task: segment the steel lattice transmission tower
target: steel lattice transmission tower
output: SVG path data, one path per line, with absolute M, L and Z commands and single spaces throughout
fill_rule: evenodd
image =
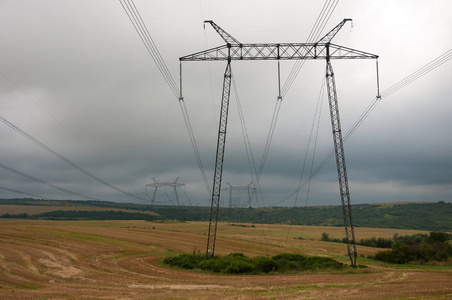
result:
M 257 188 L 254 187 L 252 182 L 246 186 L 234 186 L 227 182 L 228 186 L 227 188 L 223 188 L 223 190 L 229 190 L 230 192 L 229 203 L 229 207 L 232 208 L 232 191 L 247 191 L 248 197 L 248 205 L 251 209 L 251 205 L 252 193 L 256 193 L 257 192 Z
M 316 43 L 265 43 L 243 44 L 229 34 L 212 21 L 204 21 L 212 26 L 226 43 L 225 45 L 188 55 L 180 58 L 181 70 L 181 90 L 180 100 L 183 100 L 182 91 L 182 61 L 226 61 L 227 64 L 224 77 L 216 156 L 209 227 L 209 232 L 206 256 L 210 257 L 214 255 L 219 206 L 224 155 L 231 83 L 231 61 L 242 60 L 296 60 L 311 60 L 322 59 L 326 60 L 326 74 L 330 112 L 334 143 L 341 200 L 344 217 L 344 222 L 348 251 L 352 266 L 356 266 L 356 249 L 347 176 L 336 89 L 334 74 L 331 63 L 332 59 L 378 59 L 377 55 L 330 43 L 331 41 L 344 24 L 352 19 L 345 19 Z M 278 71 L 278 80 L 280 75 Z
M 173 187 L 178 207 L 180 207 L 180 204 L 178 195 L 176 187 L 184 186 L 186 184 L 178 183 L 179 177 L 177 177 L 175 181 L 171 182 L 157 182 L 153 177 L 151 178 L 154 182 L 155 183 L 146 184 L 146 194 L 150 199 L 151 197 L 151 211 L 154 204 L 157 192 L 157 189 L 161 187 Z M 147 192 L 149 186 L 150 187 L 154 188 L 153 195 L 152 197 L 149 196 L 148 191 Z

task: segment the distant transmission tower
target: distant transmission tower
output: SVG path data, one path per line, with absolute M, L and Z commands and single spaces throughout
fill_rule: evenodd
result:
M 177 205 L 179 208 L 180 206 L 179 199 L 176 187 L 184 186 L 186 184 L 178 183 L 179 178 L 178 176 L 174 182 L 157 182 L 153 177 L 151 178 L 154 182 L 155 183 L 146 184 L 146 194 L 151 200 L 151 207 L 150 205 L 151 211 L 155 202 L 155 200 L 157 193 L 157 189 L 161 187 L 173 187 L 176 199 Z M 153 194 L 151 198 L 148 192 L 148 187 L 150 188 L 154 188 Z
M 228 225 L 231 220 L 231 214 L 232 208 L 237 208 L 242 205 L 239 203 L 240 197 L 233 198 L 233 191 L 239 191 L 239 195 L 240 195 L 240 191 L 247 191 L 248 197 L 248 207 L 251 208 L 251 204 L 252 194 L 253 194 L 258 190 L 254 186 L 250 186 L 254 183 L 252 182 L 246 186 L 232 186 L 228 181 L 227 183 L 229 187 L 225 188 L 222 189 L 225 190 L 229 190 L 229 198 L 228 219 Z M 235 199 L 237 201 L 232 201 Z
M 229 208 L 232 208 L 233 206 L 232 197 L 233 191 L 247 191 L 248 195 L 248 207 L 249 207 L 253 206 L 251 204 L 252 194 L 256 192 L 257 190 L 258 189 L 253 186 L 252 187 L 253 182 L 246 186 L 232 186 L 228 181 L 227 183 L 229 187 L 222 189 L 224 190 L 228 190 L 230 191 L 229 204 Z

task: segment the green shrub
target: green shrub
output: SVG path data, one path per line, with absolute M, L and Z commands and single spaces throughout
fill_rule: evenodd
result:
M 271 258 L 260 256 L 252 258 L 248 258 L 241 253 L 234 253 L 224 256 L 214 256 L 208 260 L 204 254 L 182 254 L 178 256 L 166 258 L 163 262 L 172 266 L 176 266 L 187 269 L 198 269 L 220 273 L 233 274 L 257 274 L 275 272 L 281 272 L 279 273 L 301 271 L 329 269 L 342 269 L 344 265 L 330 258 L 322 257 L 310 257 L 298 254 L 288 253 L 277 255 Z
M 394 240 L 382 238 L 381 237 L 377 239 L 376 237 L 371 237 L 373 238 L 365 239 L 361 239 L 359 243 L 356 243 L 359 245 L 371 247 L 380 248 L 391 248 Z
M 280 254 L 273 257 L 273 259 L 279 264 L 278 269 L 285 272 L 290 271 L 307 271 L 311 270 L 332 269 L 340 269 L 344 268 L 344 265 L 330 258 L 316 256 L 310 257 L 298 254 L 286 253 L 288 254 Z
M 345 268 L 343 264 L 332 259 L 327 257 L 320 257 L 316 256 L 309 259 L 309 264 L 306 265 L 307 269 L 308 270 L 333 269 L 340 269 Z
M 355 243 L 358 245 L 366 246 L 370 247 L 385 248 L 391 248 L 392 246 L 393 241 L 390 239 L 388 239 L 372 237 L 373 238 L 366 239 L 362 239 L 358 242 Z M 321 237 L 321 241 L 335 242 L 340 243 L 347 243 L 347 238 L 340 239 L 336 238 L 330 238 L 328 233 L 324 232 L 323 232 Z
M 285 261 L 300 262 L 305 261 L 307 258 L 308 257 L 303 255 L 291 253 L 282 253 L 284 254 L 279 254 L 273 257 L 272 259 L 278 261 Z
M 193 269 L 197 268 L 200 263 L 205 260 L 205 254 L 181 254 L 181 255 L 174 257 L 169 257 L 164 260 L 164 263 L 173 266 L 177 266 L 186 269 Z
M 244 254 L 240 253 L 234 253 L 227 255 L 223 258 L 226 260 L 226 268 L 222 271 L 224 271 L 224 273 L 234 274 L 238 274 L 251 272 L 254 268 L 250 258 L 247 258 Z
M 446 233 L 444 232 L 432 231 L 434 232 L 430 232 L 430 234 L 427 240 L 429 244 L 440 243 L 444 243 L 446 242 L 448 238 Z
M 413 262 L 420 263 L 425 263 L 433 261 L 444 262 L 449 260 L 452 256 L 452 247 L 448 242 L 448 235 L 442 232 L 430 232 L 430 235 L 422 234 L 418 234 L 410 236 L 401 236 L 395 235 L 394 238 L 395 241 L 392 246 L 391 250 L 377 252 L 374 256 L 368 256 L 370 258 L 390 263 L 394 263 L 401 264 Z
M 220 272 L 221 272 L 227 268 L 227 262 L 223 258 L 216 256 L 209 259 L 207 259 L 204 255 L 204 260 L 199 263 L 198 266 L 201 270 L 206 270 L 219 273 Z
M 225 270 L 224 269 L 224 273 L 235 274 L 249 273 L 250 272 L 254 270 L 254 265 L 249 262 L 245 260 L 237 259 L 232 259 L 231 261 L 230 259 Z
M 269 273 L 278 270 L 279 264 L 274 260 L 265 256 L 260 256 L 255 258 L 254 258 L 253 262 L 256 270 L 265 273 Z

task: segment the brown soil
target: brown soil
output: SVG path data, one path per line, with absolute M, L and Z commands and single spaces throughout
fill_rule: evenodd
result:
M 303 298 L 370 299 L 406 298 L 425 299 L 443 297 L 452 297 L 452 267 L 398 266 L 388 266 L 360 257 L 357 263 L 367 265 L 366 269 L 353 269 L 343 272 L 308 273 L 285 275 L 259 275 L 231 276 L 168 268 L 161 263 L 164 258 L 182 252 L 205 251 L 207 224 L 200 222 L 93 221 L 54 221 L 0 220 L 0 299 L 185 299 L 189 298 L 206 299 L 229 299 L 266 298 L 283 299 Z M 322 255 L 329 256 L 347 263 L 345 244 L 320 242 L 321 232 L 328 232 L 332 236 L 341 236 L 342 228 L 271 225 L 239 226 L 219 224 L 216 248 L 217 255 L 240 251 L 247 255 L 272 255 L 283 252 L 298 252 L 310 255 Z M 357 228 L 356 233 L 358 239 L 373 232 L 376 237 L 391 237 L 396 231 L 400 234 L 412 234 L 416 231 Z M 359 254 L 375 253 L 376 249 L 359 247 Z

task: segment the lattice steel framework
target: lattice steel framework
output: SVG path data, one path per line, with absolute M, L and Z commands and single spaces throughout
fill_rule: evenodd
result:
M 331 61 L 327 58 L 326 75 L 326 79 L 329 102 L 330 114 L 333 136 L 338 177 L 340 194 L 343 212 L 344 224 L 346 235 L 348 252 L 352 265 L 356 268 L 356 257 L 357 253 L 356 250 L 355 237 L 352 219 L 352 215 L 349 188 L 346 167 L 344 149 L 341 128 L 339 109 L 336 90 L 334 73 L 331 65 Z
M 222 189 L 224 190 L 228 190 L 230 191 L 230 195 L 229 206 L 231 209 L 232 205 L 232 191 L 247 191 L 248 197 L 248 203 L 249 207 L 251 207 L 252 191 L 253 193 L 257 192 L 257 188 L 254 187 L 252 182 L 246 186 L 234 186 L 227 182 L 228 186 L 229 187 Z
M 155 201 L 156 196 L 157 192 L 157 189 L 161 187 L 173 187 L 176 199 L 177 205 L 180 206 L 179 198 L 178 195 L 176 187 L 184 186 L 186 184 L 178 183 L 179 177 L 177 177 L 175 181 L 171 182 L 157 182 L 153 177 L 151 178 L 154 182 L 155 183 L 146 184 L 146 194 L 150 199 L 151 197 L 151 211 Z M 150 187 L 154 188 L 153 195 L 152 197 L 149 196 L 148 191 L 147 192 L 148 187 Z
M 219 208 L 223 166 L 225 147 L 228 115 L 231 83 L 231 64 L 229 59 L 228 61 L 224 76 L 222 98 L 220 113 L 219 127 L 217 145 L 216 158 L 214 176 L 211 205 L 209 225 L 207 249 L 206 254 L 208 258 L 214 255 Z
M 316 43 L 286 43 L 242 44 L 212 21 L 207 21 L 218 33 L 226 43 L 225 45 L 181 57 L 179 62 L 188 61 L 227 61 L 227 65 L 224 78 L 217 147 L 217 153 L 215 166 L 208 239 L 206 256 L 210 257 L 214 255 L 220 196 L 225 145 L 231 80 L 231 61 L 242 60 L 305 60 L 326 59 L 326 75 L 331 119 L 341 200 L 343 210 L 345 231 L 347 239 L 348 251 L 352 266 L 356 266 L 356 249 L 351 209 L 350 195 L 349 191 L 339 113 L 334 75 L 331 63 L 331 59 L 378 59 L 377 55 L 330 43 L 332 39 L 347 21 L 352 19 L 345 19 Z M 182 73 L 181 75 L 181 91 L 182 89 Z

